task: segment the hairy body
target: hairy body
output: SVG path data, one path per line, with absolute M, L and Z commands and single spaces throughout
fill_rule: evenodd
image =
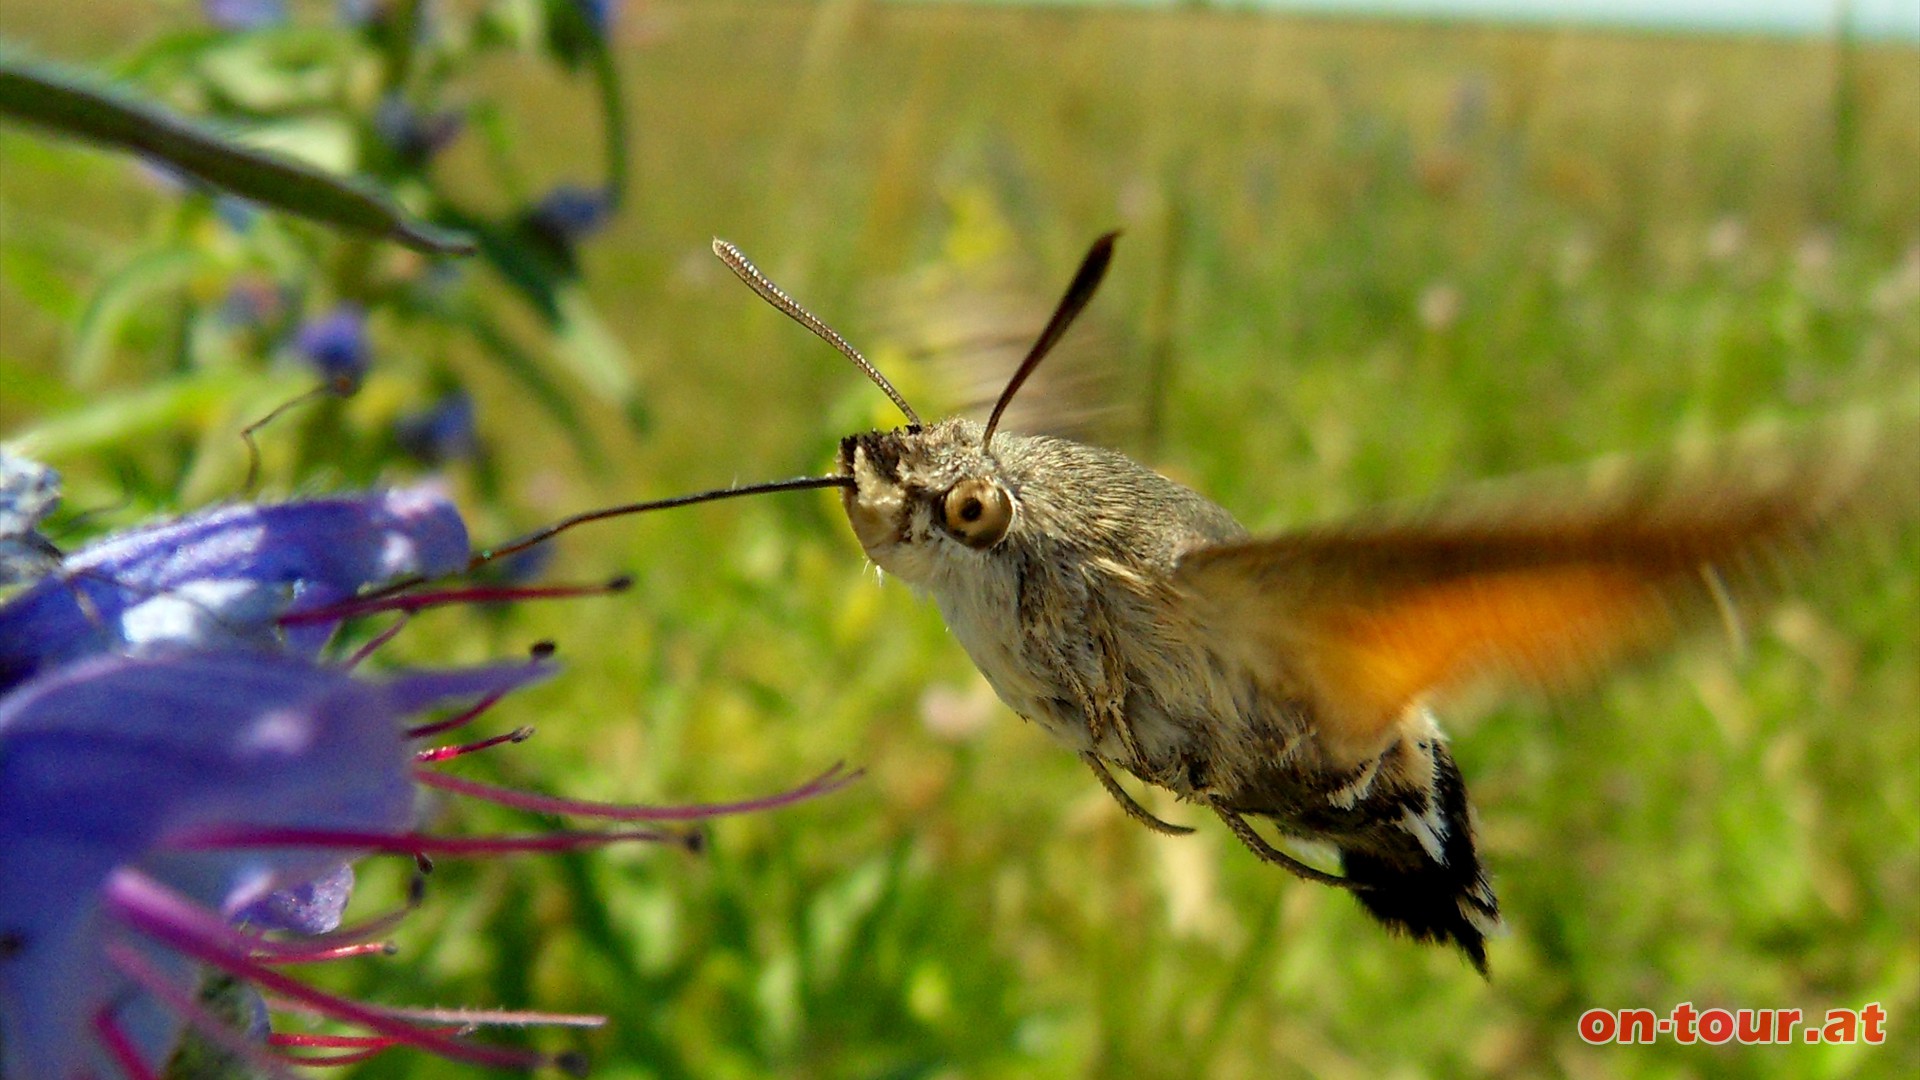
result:
M 1102 771 L 1107 764 L 1214 810 L 1235 824 L 1243 814 L 1267 818 L 1288 836 L 1335 845 L 1348 881 L 1375 914 L 1418 937 L 1452 939 L 1483 965 L 1482 937 L 1498 923 L 1497 908 L 1475 852 L 1463 785 L 1428 712 L 1417 703 L 1389 739 L 1359 755 L 1327 741 L 1301 677 L 1280 659 L 1251 652 L 1218 622 L 1232 615 L 1179 572 L 1188 554 L 1248 539 L 1227 510 L 1116 452 L 1044 436 L 1003 435 L 983 454 L 981 424 L 953 418 L 930 428 L 855 436 L 843 442 L 840 465 L 855 483 L 842 494 L 856 534 L 875 564 L 933 597 L 955 636 L 1004 703 Z M 996 543 L 980 549 L 947 527 L 946 495 L 969 478 L 990 476 L 1009 494 L 1010 522 Z M 1134 816 L 1164 827 L 1111 787 Z

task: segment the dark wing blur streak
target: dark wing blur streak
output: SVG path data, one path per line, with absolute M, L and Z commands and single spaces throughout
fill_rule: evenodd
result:
M 1115 231 L 1102 235 L 1091 246 L 1045 326 L 998 398 L 985 425 L 982 443 L 983 451 L 990 452 L 992 437 L 1009 405 L 1030 375 L 1058 342 L 1096 292 L 1108 269 L 1119 233 Z
M 1007 254 L 970 261 L 944 260 L 872 286 L 866 299 L 871 319 L 892 347 L 926 366 L 926 387 L 918 394 L 936 399 L 929 412 L 966 415 L 983 423 L 1048 318 L 1055 297 L 1033 284 L 1035 276 L 1023 261 Z M 1115 402 L 1116 359 L 1129 351 L 1111 323 L 1084 316 L 1075 322 L 1075 332 L 1057 345 L 1002 414 L 1001 429 L 1109 445 L 1127 429 L 1127 408 Z

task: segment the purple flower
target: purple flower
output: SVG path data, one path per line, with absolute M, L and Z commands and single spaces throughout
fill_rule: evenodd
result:
M 285 22 L 287 17 L 286 0 L 203 0 L 202 9 L 207 20 L 219 28 L 230 30 L 253 30 Z
M 611 216 L 613 204 L 608 193 L 601 189 L 589 189 L 568 183 L 553 188 L 528 211 L 527 221 L 536 232 L 554 243 L 570 246 L 600 230 Z
M 285 930 L 310 935 L 328 933 L 338 928 L 355 883 L 353 867 L 343 863 L 332 870 L 305 881 L 275 891 L 241 908 L 236 915 L 237 921 L 262 929 Z
M 425 410 L 404 415 L 395 422 L 394 437 L 401 448 L 424 464 L 435 465 L 471 458 L 477 453 L 479 445 L 474 423 L 474 407 L 470 396 L 463 390 L 454 390 L 444 395 Z
M 294 344 L 299 354 L 342 394 L 355 391 L 363 380 L 369 365 L 369 348 L 366 333 L 364 309 L 347 302 L 338 306 L 324 316 L 308 321 L 296 333 Z
M 372 122 L 374 131 L 383 143 L 404 163 L 411 167 L 424 163 L 456 139 L 463 128 L 463 118 L 459 113 L 448 111 L 423 115 L 396 94 L 382 99 L 375 112 Z
M 375 952 L 404 911 L 341 927 L 357 859 L 370 855 L 483 856 L 662 840 L 697 848 L 698 833 L 652 827 L 468 837 L 422 833 L 413 818 L 423 787 L 525 811 L 630 823 L 686 822 L 789 805 L 852 781 L 838 766 L 795 790 L 737 803 L 656 807 L 573 801 L 489 785 L 436 771 L 438 763 L 526 738 L 530 729 L 416 750 L 415 744 L 472 723 L 514 689 L 546 674 L 549 647 L 536 647 L 532 664 L 399 675 L 379 683 L 354 677 L 354 668 L 424 607 L 617 592 L 625 579 L 598 586 L 475 585 L 424 591 L 424 580 L 472 567 L 465 527 L 451 503 L 430 487 L 280 503 L 223 507 L 122 532 L 83 548 L 0 607 L 0 1076 L 146 1080 L 175 1050 L 186 1027 L 258 1073 L 285 1073 L 285 1048 L 325 1045 L 370 1054 L 402 1044 L 471 1064 L 518 1070 L 572 1061 L 472 1042 L 464 1034 L 484 1022 L 601 1024 L 605 1018 L 410 1009 L 404 1015 L 316 990 L 270 965 L 330 961 Z M 27 532 L 51 506 L 50 473 L 22 466 L 17 483 L 0 483 L 0 515 Z M 403 616 L 340 665 L 317 662 L 317 650 L 343 620 L 379 611 Z M 267 1033 L 261 993 L 295 1003 L 302 1012 L 365 1031 L 360 1036 Z M 472 702 L 451 716 L 405 727 L 406 718 L 460 700 Z M 226 1009 L 209 1009 L 201 991 L 217 982 Z M 505 557 L 535 542 L 529 538 L 497 549 Z
M 444 1012 L 424 1023 L 316 990 L 268 966 L 271 961 L 311 963 L 378 950 L 366 942 L 398 921 L 388 916 L 354 930 L 337 929 L 352 883 L 348 862 L 367 853 L 466 856 L 572 849 L 630 840 L 669 840 L 693 847 L 698 835 L 652 828 L 482 837 L 441 836 L 417 831 L 413 811 L 421 785 L 526 810 L 629 822 L 685 822 L 782 806 L 839 788 L 854 778 L 837 767 L 794 791 L 740 803 L 666 807 L 626 806 L 542 797 L 435 772 L 430 764 L 525 736 L 521 731 L 460 746 L 413 750 L 409 743 L 467 723 L 508 692 L 548 673 L 545 663 L 408 674 L 378 684 L 295 656 L 248 652 L 150 658 L 97 656 L 42 675 L 0 697 L 0 1074 L 25 1077 L 150 1076 L 189 1024 L 219 1047 L 267 1070 L 275 1064 L 269 1052 L 197 1004 L 197 971 L 215 971 L 299 1004 L 305 1011 L 371 1031 L 354 1044 L 372 1050 L 406 1044 L 456 1060 L 503 1069 L 568 1062 L 464 1040 L 445 1031 L 485 1015 Z M 475 698 L 479 703 L 449 719 L 407 728 L 401 721 L 442 703 Z M 302 1035 L 273 1035 L 275 1046 L 310 1045 Z
M 466 566 L 469 540 L 456 508 L 433 487 L 419 487 L 264 505 L 244 504 L 221 507 L 111 535 L 69 555 L 56 571 L 0 606 L 0 692 L 58 663 L 101 652 L 142 652 L 246 646 L 311 654 L 322 646 L 340 620 L 323 613 L 367 588 L 412 575 L 443 576 Z
M 129 1052 L 150 1068 L 164 1059 L 190 1016 L 165 991 L 193 996 L 191 960 L 252 981 L 260 953 L 287 952 L 291 946 L 226 929 L 234 915 L 279 907 L 288 913 L 274 925 L 331 929 L 346 899 L 339 874 L 352 850 L 326 838 L 412 835 L 415 761 L 400 719 L 446 700 L 500 695 L 545 673 L 544 664 L 407 675 L 379 685 L 295 658 L 246 653 L 155 659 L 98 656 L 34 680 L 0 699 L 0 941 L 0 1051 L 10 1077 L 133 1076 L 123 1062 Z
M 609 34 L 620 7 L 620 0 L 577 0 L 581 7 L 583 13 L 593 30 L 603 38 Z

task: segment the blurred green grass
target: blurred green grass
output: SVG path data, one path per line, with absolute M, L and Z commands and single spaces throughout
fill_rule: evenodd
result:
M 1910 528 L 1756 614 L 1748 656 L 1707 640 L 1554 706 L 1507 702 L 1451 723 L 1513 934 L 1493 945 L 1490 984 L 1451 957 L 1384 937 L 1344 897 L 1278 876 L 1213 828 L 1182 840 L 1151 836 L 1120 816 L 1074 761 L 995 704 L 980 728 L 944 735 L 925 722 L 932 690 L 979 710 L 977 678 L 932 611 L 893 582 L 876 587 L 830 497 L 790 496 L 607 525 L 564 541 L 560 575 L 636 574 L 628 596 L 519 611 L 506 623 L 435 614 L 404 634 L 395 657 L 440 662 L 491 656 L 546 635 L 559 640 L 568 675 L 510 710 L 541 734 L 491 767 L 579 797 L 716 800 L 773 789 L 845 756 L 870 770 L 850 791 L 774 815 L 719 823 L 705 858 L 638 850 L 442 867 L 397 956 L 331 975 L 383 1000 L 609 1012 L 613 1024 L 588 1040 L 599 1077 L 1895 1076 L 1920 1071 L 1920 544 Z M 593 292 L 641 367 L 656 424 L 643 438 L 596 411 L 617 466 L 588 474 L 515 391 L 477 368 L 473 388 L 510 497 L 467 502 L 485 539 L 585 506 L 820 469 L 848 429 L 894 422 L 876 390 L 745 292 L 705 253 L 710 235 L 726 236 L 857 343 L 879 347 L 869 288 L 931 263 L 993 219 L 1050 292 L 1096 232 L 1125 226 L 1118 264 L 1092 315 L 1109 327 L 1116 394 L 1144 417 L 1155 362 L 1166 365 L 1156 432 L 1137 422 L 1119 443 L 1268 529 L 1468 481 L 1911 393 L 1920 367 L 1920 56 L 1912 48 L 1277 18 L 1228 13 L 1035 11 L 845 3 L 633 6 L 620 25 L 637 143 L 632 211 L 587 253 Z M 0 132 L 0 248 L 29 244 L 57 269 L 46 295 L 86 288 L 138 230 L 150 195 L 94 156 Z M 1807 1009 L 1883 1002 L 1891 1018 L 1885 1047 L 1586 1047 L 1573 1021 L 1588 1008 L 1682 1003 Z M 14 3 L 5 30 L 63 58 L 108 57 L 190 8 Z M 573 91 L 504 63 L 487 74 L 517 100 L 529 175 L 594 160 L 594 131 L 565 122 Z M 61 327 L 0 287 L 1 421 L 19 426 L 60 364 Z M 80 506 L 117 501 L 111 462 L 59 459 Z M 238 477 L 211 467 L 193 475 L 190 499 L 232 497 Z M 436 1064 L 395 1055 L 354 1075 L 439 1075 Z M 468 144 L 445 167 L 478 180 L 483 157 Z M 374 870 L 369 904 L 398 885 Z

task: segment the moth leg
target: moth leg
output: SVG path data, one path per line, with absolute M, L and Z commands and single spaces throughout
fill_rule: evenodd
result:
M 1097 752 L 1109 729 L 1118 737 L 1129 765 L 1137 770 L 1146 767 L 1119 701 L 1097 701 L 1094 690 L 1068 666 L 1061 672 L 1075 696 L 1086 720 L 1092 752 L 1082 756 L 1097 761 L 1091 754 Z M 1109 790 L 1116 790 L 1102 768 L 1096 766 Z M 1128 812 L 1138 818 L 1146 813 L 1134 806 Z M 1121 795 L 1117 795 L 1124 803 L 1129 802 Z
M 1141 773 L 1147 767 L 1125 713 L 1126 668 L 1122 653 L 1097 610 L 1089 610 L 1086 617 L 1091 631 L 1085 647 L 1051 648 L 1057 675 L 1068 685 L 1086 721 L 1090 746 L 1096 754 L 1109 731 L 1118 737 L 1127 767 Z M 1129 813 L 1138 818 L 1145 813 L 1130 806 Z M 1111 778 L 1105 778 L 1102 784 L 1111 785 Z
M 1209 800 L 1208 804 L 1240 841 L 1252 852 L 1262 860 L 1281 867 L 1305 880 L 1351 890 L 1364 888 L 1347 878 L 1316 869 L 1273 847 L 1239 814 L 1215 800 Z
M 1100 668 L 1100 682 L 1097 700 L 1086 701 L 1092 721 L 1095 749 L 1099 743 L 1100 728 L 1110 724 L 1121 743 L 1131 768 L 1138 770 L 1147 768 L 1146 760 L 1141 753 L 1126 713 L 1125 702 L 1128 679 L 1126 662 L 1113 633 L 1106 626 L 1102 626 L 1095 636 L 1095 646 Z M 1090 700 L 1096 695 L 1087 694 Z
M 1117 801 L 1130 817 L 1157 833 L 1174 836 L 1192 834 L 1192 828 L 1175 825 L 1161 820 L 1139 805 L 1119 784 L 1107 770 L 1099 757 L 1090 751 L 1080 755 L 1097 777 L 1105 790 Z
M 1098 748 L 1108 727 L 1116 734 L 1129 761 L 1135 767 L 1144 768 L 1145 764 L 1126 718 L 1117 710 L 1106 710 L 1090 707 L 1087 711 L 1089 718 L 1089 729 L 1092 745 Z

